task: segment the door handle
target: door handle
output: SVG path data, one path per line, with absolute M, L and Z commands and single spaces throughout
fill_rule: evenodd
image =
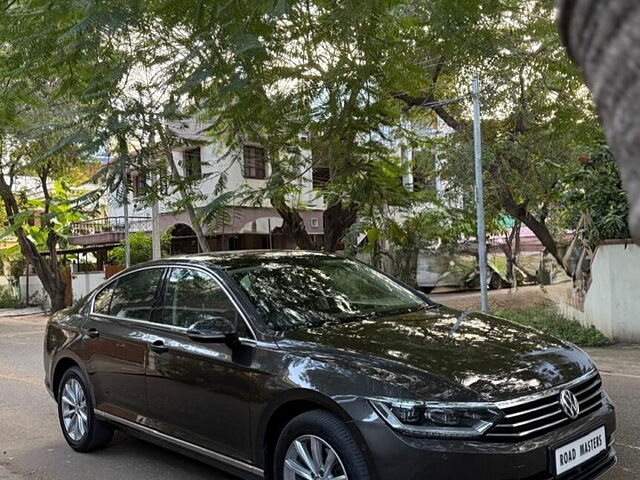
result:
M 91 338 L 94 339 L 100 336 L 99 331 L 95 328 L 91 328 L 86 331 L 86 335 Z
M 156 340 L 150 344 L 150 349 L 154 352 L 158 354 L 166 353 L 169 349 L 168 348 L 162 340 Z

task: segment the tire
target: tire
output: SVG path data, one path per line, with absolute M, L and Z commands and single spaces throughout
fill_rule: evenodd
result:
M 495 290 L 500 289 L 504 286 L 503 285 L 502 279 L 498 273 L 494 272 L 493 272 L 490 278 L 489 284 L 489 288 Z
M 96 418 L 93 406 L 93 402 L 87 382 L 82 371 L 77 367 L 71 367 L 64 373 L 60 382 L 57 394 L 58 414 L 61 429 L 67 443 L 75 450 L 79 452 L 88 452 L 103 448 L 111 441 L 115 429 L 109 424 Z
M 372 480 L 363 453 L 345 425 L 338 417 L 324 410 L 314 410 L 304 413 L 294 418 L 284 427 L 277 442 L 274 454 L 274 480 L 298 480 L 305 477 L 296 475 L 291 467 L 284 465 L 287 460 L 297 463 L 294 468 L 300 467 L 309 472 L 309 462 L 305 463 L 296 446 L 296 441 L 302 445 L 307 455 L 312 462 L 320 454 L 322 461 L 313 463 L 327 465 L 326 461 L 330 454 L 330 448 L 337 457 L 329 472 L 316 468 L 316 473 L 320 473 L 319 479 L 330 478 L 339 478 L 342 470 L 348 480 Z M 321 445 L 314 456 L 312 441 L 316 446 Z

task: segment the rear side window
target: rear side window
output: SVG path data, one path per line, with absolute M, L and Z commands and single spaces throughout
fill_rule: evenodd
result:
M 137 271 L 119 278 L 116 283 L 112 293 L 109 311 L 108 315 L 130 319 L 150 321 L 152 309 L 154 305 L 158 288 L 160 284 L 164 270 L 159 268 L 155 268 Z
M 196 270 L 179 268 L 174 268 L 170 274 L 163 310 L 162 323 L 183 328 L 187 328 L 197 321 L 215 317 L 223 317 L 234 323 L 236 322 L 236 309 L 225 292 L 214 278 L 207 274 Z M 241 335 L 245 332 L 240 331 Z

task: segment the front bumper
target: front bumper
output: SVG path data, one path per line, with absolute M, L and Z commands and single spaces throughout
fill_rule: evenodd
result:
M 520 442 L 501 443 L 488 441 L 421 439 L 398 434 L 392 430 L 375 414 L 354 416 L 356 425 L 365 442 L 369 453 L 368 457 L 377 480 L 442 480 L 449 479 L 463 480 L 467 479 L 480 480 L 549 480 L 557 478 L 563 480 L 593 480 L 615 465 L 616 457 L 613 442 L 613 436 L 616 426 L 614 407 L 606 400 L 601 408 L 585 417 L 541 436 Z M 602 453 L 578 467 L 557 477 L 551 474 L 552 451 L 604 425 L 605 427 L 608 449 Z M 367 406 L 361 405 L 358 413 L 364 414 Z

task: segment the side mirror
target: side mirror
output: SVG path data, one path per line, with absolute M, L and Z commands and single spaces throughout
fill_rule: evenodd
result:
M 195 341 L 210 343 L 233 343 L 237 338 L 237 328 L 231 321 L 223 317 L 212 316 L 205 319 L 198 320 L 189 327 L 187 331 L 187 336 L 191 339 Z

